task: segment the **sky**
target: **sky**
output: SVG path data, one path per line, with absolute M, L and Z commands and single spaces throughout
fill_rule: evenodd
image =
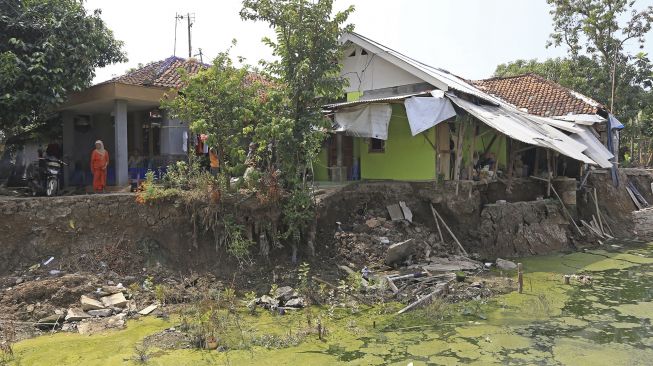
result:
M 342 10 L 353 4 L 356 10 L 350 18 L 356 32 L 430 65 L 443 68 L 468 79 L 479 79 L 491 77 L 497 65 L 518 59 L 541 59 L 566 55 L 565 48 L 545 48 L 546 42 L 552 30 L 550 6 L 543 0 L 335 0 L 335 10 Z M 205 63 L 230 46 L 234 38 L 238 43 L 231 51 L 231 56 L 244 56 L 249 64 L 255 64 L 261 59 L 271 59 L 271 52 L 260 40 L 265 36 L 274 36 L 273 32 L 264 23 L 240 20 L 241 0 L 187 0 L 183 1 L 163 0 L 86 0 L 86 9 L 102 9 L 102 18 L 113 31 L 116 38 L 123 41 L 129 61 L 96 70 L 95 83 L 123 74 L 128 68 L 173 56 L 175 33 L 175 15 L 191 13 L 195 17 L 192 33 L 193 56 L 197 54 L 201 47 Z M 177 39 L 176 56 L 188 57 L 188 43 L 186 18 L 177 24 Z M 637 0 L 637 8 L 653 5 L 653 0 Z M 644 51 L 653 54 L 653 41 L 648 41 Z

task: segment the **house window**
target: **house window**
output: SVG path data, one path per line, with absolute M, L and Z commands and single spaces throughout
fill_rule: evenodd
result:
M 381 139 L 371 138 L 369 144 L 369 152 L 372 153 L 384 153 L 385 151 L 385 141 Z

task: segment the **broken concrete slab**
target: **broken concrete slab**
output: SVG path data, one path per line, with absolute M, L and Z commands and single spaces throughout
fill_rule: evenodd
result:
M 303 298 L 299 297 L 288 300 L 284 305 L 286 307 L 297 308 L 301 308 L 305 306 L 305 302 Z
M 70 322 L 80 321 L 86 319 L 90 318 L 92 316 L 85 312 L 80 308 L 69 308 L 65 317 L 65 321 Z
M 85 311 L 92 310 L 97 310 L 105 308 L 105 307 L 102 302 L 101 302 L 90 297 L 85 295 L 82 295 L 80 299 L 82 309 Z
M 148 315 L 158 308 L 158 304 L 152 304 L 143 309 L 139 311 L 138 310 L 138 314 L 143 315 Z
M 274 296 L 277 300 L 279 300 L 283 302 L 297 296 L 297 294 L 293 288 L 289 286 L 283 286 L 276 289 Z
M 276 299 L 268 295 L 264 295 L 257 299 L 257 304 L 263 306 L 267 308 L 273 307 L 277 307 L 279 305 L 279 301 Z
M 395 264 L 401 262 L 411 255 L 415 254 L 416 246 L 416 242 L 412 239 L 408 239 L 408 240 L 390 245 L 386 252 L 385 263 L 389 265 Z
M 112 315 L 113 313 L 114 312 L 110 309 L 93 309 L 95 310 L 90 310 L 86 312 L 91 316 L 96 317 L 107 317 Z
M 498 268 L 505 270 L 514 270 L 518 267 L 517 266 L 514 262 L 508 260 L 500 259 L 502 258 L 497 258 L 496 263 Z
M 104 307 L 124 307 L 127 305 L 128 301 L 124 296 L 122 292 L 121 292 L 107 296 L 101 298 L 101 302 L 103 303 Z
M 404 201 L 400 201 L 399 204 L 403 214 L 404 218 L 408 221 L 412 223 L 413 214 L 409 207 L 408 207 Z
M 394 204 L 386 206 L 386 207 L 392 221 L 399 221 L 404 219 L 403 211 L 402 210 L 399 204 Z

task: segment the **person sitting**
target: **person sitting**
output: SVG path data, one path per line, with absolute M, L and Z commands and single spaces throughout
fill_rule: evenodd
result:
M 477 169 L 481 171 L 484 167 L 488 166 L 488 169 L 491 170 L 493 169 L 495 164 L 496 164 L 494 153 L 490 152 L 488 152 L 483 155 L 483 157 L 478 161 L 477 165 Z

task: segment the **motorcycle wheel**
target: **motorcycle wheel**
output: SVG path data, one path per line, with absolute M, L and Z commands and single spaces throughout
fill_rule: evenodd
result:
M 46 187 L 46 196 L 50 197 L 56 195 L 58 190 L 58 182 L 56 177 L 48 177 Z

